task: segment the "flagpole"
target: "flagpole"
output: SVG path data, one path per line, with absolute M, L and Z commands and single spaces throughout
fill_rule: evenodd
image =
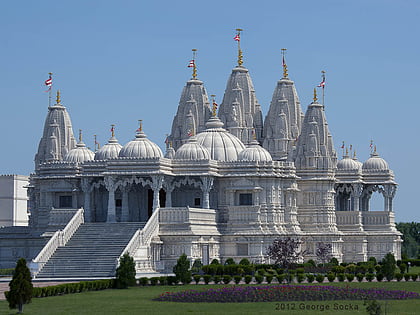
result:
M 323 70 L 322 72 L 321 70 L 322 76 L 322 80 L 324 83 L 322 87 L 322 103 L 325 107 L 325 73 L 327 73 Z
M 51 85 L 49 89 L 49 107 L 51 107 L 52 93 L 52 82 Z M 52 74 L 54 74 L 50 72 L 49 75 L 49 76 L 52 80 Z
M 238 66 L 242 66 L 243 62 L 243 57 L 240 45 L 240 34 L 242 30 L 243 32 L 243 29 L 239 28 L 236 29 L 237 33 L 237 40 L 235 36 L 235 39 L 238 43 Z
M 286 48 L 282 48 L 281 50 L 282 54 L 282 60 L 283 74 L 283 78 L 287 78 L 288 77 L 288 73 L 287 66 L 285 59 L 285 54 L 287 49 Z

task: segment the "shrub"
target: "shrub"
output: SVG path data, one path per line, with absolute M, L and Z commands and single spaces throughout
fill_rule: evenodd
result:
M 345 269 L 346 273 L 350 273 L 354 274 L 356 270 L 356 265 L 352 264 L 350 264 L 346 266 Z
M 248 259 L 246 258 L 244 258 L 240 260 L 239 264 L 242 265 L 250 265 L 250 263 Z
M 232 278 L 230 275 L 223 275 L 223 283 L 225 284 L 229 284 L 231 282 Z
M 239 284 L 242 279 L 242 276 L 240 275 L 237 275 L 233 276 L 233 277 L 235 284 Z
M 302 283 L 305 279 L 306 278 L 305 274 L 297 274 L 296 279 L 298 283 Z
M 135 286 L 136 282 L 136 277 L 135 279 L 136 274 L 135 265 L 134 259 L 127 253 L 120 258 L 118 267 L 116 270 L 116 279 L 115 284 L 116 288 L 121 289 L 125 289 L 129 287 L 130 286 Z
M 411 274 L 407 273 L 403 275 L 405 276 L 404 277 L 405 281 L 409 281 L 411 277 Z
M 398 282 L 402 280 L 403 278 L 403 274 L 401 273 L 397 273 L 396 272 L 395 277 Z
M 296 271 L 297 274 L 302 273 L 306 272 L 305 271 L 305 269 L 303 268 L 297 268 Z
M 159 278 L 157 277 L 151 277 L 150 280 L 150 284 L 153 286 L 157 285 Z
M 285 278 L 285 275 L 283 274 L 279 274 L 276 276 L 278 283 L 282 284 L 280 283 L 284 283 L 283 282 Z
M 143 286 L 145 286 L 149 283 L 149 279 L 146 277 L 141 277 L 139 280 L 139 284 Z
M 319 284 L 320 283 L 324 282 L 325 276 L 323 274 L 319 274 L 316 276 L 316 280 Z
M 213 265 L 219 265 L 220 264 L 218 259 L 213 259 L 210 264 Z
M 308 282 L 311 283 L 314 281 L 315 277 L 313 274 L 307 274 L 306 277 Z
M 345 274 L 344 273 L 341 273 L 337 274 L 337 277 L 339 282 L 343 282 L 345 279 Z
M 212 276 L 207 274 L 208 275 L 203 275 L 203 279 L 205 284 L 209 284 L 209 283 L 211 280 Z
M 173 271 L 178 280 L 182 282 L 184 284 L 190 283 L 191 281 L 191 273 L 189 270 L 190 266 L 190 262 L 188 259 L 186 254 L 184 253 L 178 258 L 177 263 L 173 268 Z
M 356 277 L 359 282 L 362 282 L 364 278 L 364 274 L 360 273 L 358 273 L 357 272 Z
M 407 269 L 407 265 L 405 263 L 401 263 L 398 267 L 399 267 L 401 273 L 405 273 L 405 272 Z
M 229 258 L 225 261 L 224 265 L 235 265 L 236 264 L 233 258 Z
M 168 283 L 167 277 L 166 276 L 163 276 L 159 277 L 159 284 L 162 285 L 167 285 Z
M 372 273 L 367 273 L 365 277 L 368 282 L 371 282 L 375 277 L 376 276 Z
M 369 257 L 368 262 L 372 262 L 373 265 L 377 265 L 377 261 L 375 257 Z
M 17 262 L 16 266 L 13 273 L 13 277 L 9 284 L 10 290 L 7 296 L 7 300 L 9 303 L 9 308 L 12 309 L 18 308 L 18 313 L 23 313 L 23 305 L 31 302 L 33 287 L 31 279 L 31 275 L 29 270 L 26 264 L 26 260 L 24 258 L 20 258 Z
M 215 284 L 219 284 L 221 280 L 221 277 L 219 275 L 215 275 L 213 278 L 213 280 Z
M 377 273 L 376 275 L 376 279 L 379 283 L 380 282 L 384 279 L 384 275 L 381 273 Z
M 245 275 L 244 278 L 245 283 L 248 284 L 252 281 L 252 276 L 250 275 Z
M 307 263 L 315 267 L 316 265 L 315 261 L 312 259 L 310 259 L 310 261 L 309 259 Z
M 193 276 L 193 278 L 197 285 L 200 281 L 201 277 L 201 276 L 196 274 L 196 275 Z
M 174 285 L 178 284 L 179 281 L 178 280 L 176 276 L 168 276 L 167 279 L 168 285 Z
M 200 273 L 201 269 L 202 269 L 203 265 L 200 259 L 195 259 L 193 264 L 191 268 L 191 272 L 194 274 L 196 274 Z
M 259 284 L 261 284 L 263 282 L 264 278 L 265 277 L 259 274 L 254 277 L 256 282 Z
M 389 282 L 390 281 L 394 278 L 396 267 L 396 261 L 394 255 L 391 253 L 387 253 L 383 259 L 382 261 L 381 272 L 386 278 Z
M 331 257 L 330 263 L 333 265 L 337 266 L 339 263 L 337 259 L 338 258 L 333 257 L 332 259 Z
M 354 274 L 348 273 L 347 275 L 346 273 L 346 278 L 348 282 L 352 282 L 353 281 L 355 277 Z
M 411 274 L 411 279 L 414 281 L 416 281 L 418 277 L 418 274 L 413 274 L 415 273 Z
M 328 273 L 327 276 L 328 281 L 330 282 L 334 282 L 334 281 L 336 277 L 334 273 Z
M 273 279 L 273 275 L 267 275 L 265 278 L 267 283 L 270 284 L 271 283 Z

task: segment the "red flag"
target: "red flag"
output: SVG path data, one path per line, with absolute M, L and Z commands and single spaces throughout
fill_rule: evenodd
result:
M 194 67 L 195 65 L 195 61 L 194 60 L 190 60 L 188 67 Z
M 51 90 L 52 86 L 52 77 L 50 74 L 49 77 L 45 82 L 45 84 L 48 88 L 49 89 L 44 92 L 49 92 Z
M 341 149 L 344 149 L 345 145 L 343 140 L 342 144 Z
M 240 36 L 238 33 L 234 38 L 235 41 L 240 41 Z
M 320 87 L 324 88 L 325 86 L 325 79 L 324 77 L 320 83 L 319 83 L 318 87 Z

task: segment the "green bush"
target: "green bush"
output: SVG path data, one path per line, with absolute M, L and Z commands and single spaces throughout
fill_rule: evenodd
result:
M 398 267 L 399 268 L 401 273 L 405 273 L 407 269 L 407 265 L 405 263 L 401 263 Z
M 401 273 L 397 273 L 396 272 L 395 277 L 398 282 L 402 280 L 403 278 L 403 274 Z
M 228 275 L 223 275 L 223 283 L 225 284 L 229 284 L 231 282 L 232 278 L 232 276 Z
M 250 263 L 248 259 L 246 258 L 244 258 L 240 260 L 239 264 L 242 265 L 250 265 Z
M 405 281 L 409 281 L 411 277 L 411 274 L 409 273 L 405 273 L 404 276 Z
M 303 273 L 305 272 L 305 269 L 303 268 L 297 268 L 296 270 L 296 274 Z
M 229 258 L 225 261 L 224 265 L 235 265 L 236 264 L 233 258 Z
M 282 284 L 280 283 L 284 283 L 283 282 L 285 278 L 285 275 L 283 274 L 279 274 L 276 276 L 278 283 Z
M 271 275 L 267 275 L 265 278 L 267 283 L 270 284 L 272 281 L 274 277 L 274 276 L 270 274 Z
M 0 269 L 0 276 L 12 276 L 13 274 L 14 268 L 7 268 L 3 269 Z
M 359 282 L 362 282 L 364 278 L 364 274 L 360 273 L 358 273 L 357 272 L 356 277 Z
M 219 284 L 221 280 L 221 276 L 217 275 L 216 274 L 213 278 L 213 280 L 215 284 Z
M 348 273 L 347 275 L 346 273 L 346 278 L 348 282 L 352 282 L 354 280 L 355 276 L 354 274 Z
M 167 276 L 162 276 L 160 277 L 159 278 L 159 284 L 162 285 L 167 285 L 168 283 Z
M 136 284 L 136 280 L 135 275 L 136 277 L 135 263 L 133 257 L 132 257 L 127 253 L 126 252 L 119 260 L 119 265 L 117 269 L 116 270 L 116 276 L 115 287 L 119 289 L 125 289 L 129 287 L 130 286 L 135 286 Z
M 312 283 L 315 279 L 315 275 L 311 274 L 307 274 L 306 276 L 306 280 L 307 278 L 308 283 Z
M 191 273 L 189 270 L 190 266 L 190 262 L 188 259 L 186 254 L 182 254 L 178 259 L 176 264 L 173 268 L 173 271 L 178 280 L 184 284 L 187 284 L 191 282 Z
M 305 274 L 298 273 L 300 274 L 297 274 L 296 278 L 298 283 L 302 283 L 305 279 L 306 278 Z
M 235 284 L 239 284 L 242 279 L 242 276 L 240 275 L 237 275 L 233 276 L 233 277 Z
M 264 278 L 265 277 L 259 274 L 258 275 L 254 275 L 256 276 L 254 277 L 257 284 L 261 284 L 263 282 Z
M 157 277 L 151 277 L 150 279 L 150 283 L 152 286 L 156 286 L 158 283 L 159 278 Z
M 205 284 L 209 284 L 210 280 L 211 282 L 212 276 L 207 274 L 205 275 L 203 275 L 203 279 Z
M 252 281 L 252 276 L 250 275 L 245 275 L 244 278 L 245 283 L 248 284 Z
M 31 302 L 33 289 L 32 281 L 30 272 L 25 259 L 21 257 L 17 262 L 13 273 L 13 277 L 9 284 L 10 290 L 7 296 L 7 300 L 9 304 L 9 309 L 18 309 L 18 313 L 22 313 L 24 304 L 27 304 Z
M 307 261 L 307 263 L 315 267 L 316 265 L 315 261 L 312 259 L 311 259 Z
M 201 275 L 196 275 L 198 274 L 194 275 L 193 274 L 193 278 L 197 285 L 199 283 L 201 279 Z
M 146 277 L 142 277 L 140 278 L 139 279 L 139 284 L 143 286 L 144 286 L 148 285 L 149 281 L 150 280 Z
M 329 282 L 334 282 L 334 281 L 336 277 L 336 275 L 335 274 L 331 272 L 332 273 L 329 273 L 327 274 L 327 278 Z
M 344 273 L 341 273 L 337 274 L 337 277 L 339 282 L 343 282 L 345 279 L 345 274 Z
M 367 273 L 365 277 L 368 282 L 371 282 L 375 277 L 376 276 L 372 273 Z
M 411 274 L 411 279 L 414 281 L 416 281 L 418 277 L 418 274 L 413 274 L 415 273 Z
M 210 264 L 213 265 L 219 265 L 220 264 L 218 259 L 213 259 Z
M 379 283 L 380 282 L 384 279 L 384 275 L 381 273 L 377 273 L 376 275 L 376 279 Z
M 316 276 L 316 280 L 319 284 L 320 283 L 324 282 L 325 276 L 323 274 L 319 274 Z

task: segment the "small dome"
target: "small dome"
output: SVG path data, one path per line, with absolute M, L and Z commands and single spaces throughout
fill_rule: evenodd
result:
M 375 148 L 374 152 L 372 153 L 370 158 L 363 163 L 363 168 L 362 166 L 363 171 L 387 171 L 389 170 L 389 166 L 387 162 L 378 155 Z
M 164 156 L 160 148 L 154 143 L 147 138 L 143 131 L 140 131 L 136 134 L 136 138 L 128 143 L 122 147 L 119 153 L 119 157 L 142 158 L 160 158 Z
M 194 136 L 192 136 L 187 143 L 183 144 L 177 151 L 175 155 L 175 159 L 186 160 L 209 160 L 210 158 L 210 154 L 208 150 L 203 146 L 197 143 L 197 138 Z
M 118 142 L 118 141 L 113 135 L 109 140 L 107 144 L 106 144 L 101 148 L 97 151 L 96 150 L 94 159 L 97 160 L 106 160 L 113 159 L 117 158 L 122 147 Z
M 245 149 L 244 144 L 235 136 L 231 134 L 222 128 L 223 124 L 217 116 L 212 116 L 206 124 L 207 129 L 197 135 L 197 140 L 198 144 L 204 147 L 208 150 L 210 154 L 210 158 L 214 160 L 225 161 L 234 161 L 238 159 L 238 154 Z
M 260 146 L 256 140 L 253 140 L 249 146 L 246 149 L 239 153 L 238 158 L 238 160 L 251 161 L 272 161 L 272 157 L 270 153 L 267 150 Z
M 89 161 L 94 159 L 94 152 L 93 152 L 87 148 L 83 141 L 79 141 L 74 149 L 70 150 L 64 157 L 64 161 L 68 162 L 77 163 L 82 163 L 86 161 Z
M 168 147 L 166 152 L 165 154 L 165 158 L 172 159 L 175 157 L 175 151 L 173 147 L 171 146 L 169 147 Z
M 337 165 L 337 169 L 339 170 L 346 171 L 356 171 L 360 170 L 361 166 L 361 163 L 352 159 L 347 155 L 345 155 L 342 160 L 338 161 Z

